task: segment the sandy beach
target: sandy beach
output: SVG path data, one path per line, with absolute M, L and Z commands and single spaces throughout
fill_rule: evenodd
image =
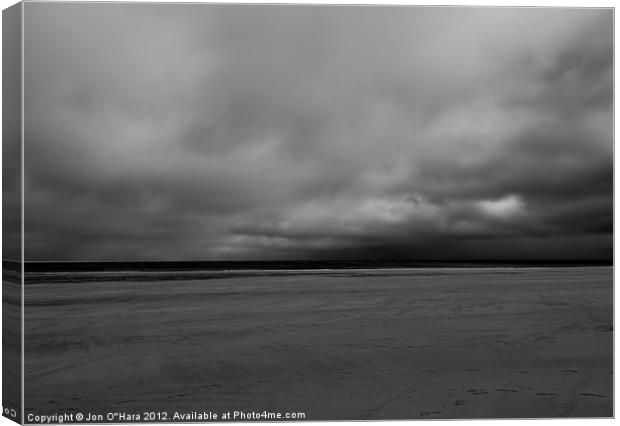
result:
M 383 419 L 613 416 L 613 303 L 612 267 L 567 268 L 499 268 L 392 270 L 265 274 L 207 279 L 100 280 L 83 283 L 67 280 L 26 282 L 25 413 L 52 414 L 61 411 L 87 413 L 202 410 L 219 412 L 238 410 L 305 412 L 306 419 Z
M 21 265 L 17 262 L 3 261 L 2 290 L 2 346 L 3 350 L 2 357 L 3 378 L 2 382 L 3 406 L 9 411 L 4 415 L 13 420 L 20 421 L 21 413 L 21 363 L 22 359 L 21 342 L 21 292 L 22 288 L 21 281 Z

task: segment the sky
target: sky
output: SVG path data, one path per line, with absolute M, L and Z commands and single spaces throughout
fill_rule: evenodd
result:
M 21 39 L 20 16 L 19 5 L 4 9 L 2 19 L 2 144 L 2 260 L 20 261 L 21 257 L 22 236 L 21 207 L 22 192 L 21 187 L 21 153 L 21 87 L 19 83 L 21 78 Z
M 613 17 L 610 9 L 237 5 L 26 3 L 24 28 L 25 218 L 26 260 L 78 261 L 339 259 L 412 260 L 611 259 L 613 243 Z

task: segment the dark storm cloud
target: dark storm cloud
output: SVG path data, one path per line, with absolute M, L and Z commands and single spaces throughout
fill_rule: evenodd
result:
M 26 106 L 26 226 L 28 259 L 81 260 L 271 258 L 609 258 L 611 254 L 612 202 L 612 14 L 610 10 L 568 9 L 257 6 L 240 5 L 52 4 L 29 3 L 26 7 L 25 56 Z

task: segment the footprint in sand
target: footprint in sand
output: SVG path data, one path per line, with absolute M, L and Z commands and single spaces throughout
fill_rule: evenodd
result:
M 216 388 L 218 388 L 222 386 L 221 384 L 212 384 L 210 385 L 204 386 L 205 389 Z M 255 383 L 261 383 L 264 381 L 260 380 L 256 380 Z
M 473 395 L 484 395 L 489 393 L 489 392 L 483 389 L 467 389 L 466 392 L 470 393 Z
M 123 400 L 125 401 L 121 401 L 113 404 L 118 406 L 126 404 L 138 402 L 135 400 Z
M 419 413 L 419 416 L 423 417 L 426 416 L 428 416 L 442 414 L 438 411 L 424 411 Z
M 172 399 L 185 398 L 189 395 L 187 394 L 179 394 L 175 395 L 172 395 L 168 397 L 168 399 Z

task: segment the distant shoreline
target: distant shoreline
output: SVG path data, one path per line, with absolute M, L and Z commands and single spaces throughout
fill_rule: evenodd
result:
M 369 270 L 388 269 L 417 269 L 434 268 L 438 269 L 471 268 L 501 268 L 564 267 L 613 266 L 613 260 L 607 260 L 527 261 L 367 261 L 358 260 L 354 261 L 184 261 L 130 262 L 24 262 L 25 272 L 70 272 L 74 271 L 111 272 L 138 271 L 309 271 L 356 270 L 365 269 Z M 4 260 L 3 269 L 13 269 L 19 262 Z

